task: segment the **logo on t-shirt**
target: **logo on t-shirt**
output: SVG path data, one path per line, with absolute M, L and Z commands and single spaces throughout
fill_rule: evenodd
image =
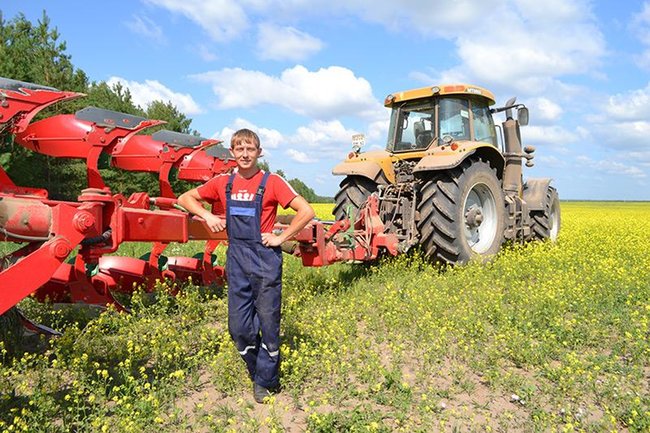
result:
M 235 193 L 231 194 L 231 198 L 232 200 L 245 201 L 253 201 L 254 197 L 254 194 L 246 192 L 237 192 L 239 193 Z

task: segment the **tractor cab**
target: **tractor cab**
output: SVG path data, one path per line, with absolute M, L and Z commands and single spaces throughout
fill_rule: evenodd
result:
M 489 106 L 495 103 L 494 96 L 488 91 L 475 86 L 454 85 L 429 87 L 388 95 L 384 105 L 392 109 L 386 151 L 393 153 L 420 151 L 454 141 L 473 141 L 482 142 L 497 146 L 497 134 Z

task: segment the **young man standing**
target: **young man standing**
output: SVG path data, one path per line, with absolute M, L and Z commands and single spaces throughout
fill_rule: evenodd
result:
M 229 175 L 219 175 L 204 184 L 181 195 L 177 202 L 190 212 L 204 219 L 211 230 L 215 232 L 226 229 L 229 243 L 226 262 L 226 276 L 228 283 L 228 321 L 229 331 L 254 383 L 254 397 L 259 404 L 279 387 L 280 317 L 282 273 L 282 253 L 279 245 L 297 233 L 313 219 L 314 211 L 305 199 L 297 194 L 291 186 L 278 175 L 264 172 L 257 167 L 257 161 L 261 153 L 260 141 L 256 133 L 248 129 L 241 129 L 232 135 L 230 151 L 237 164 L 237 170 Z M 290 207 L 297 212 L 288 229 L 277 235 L 272 233 L 278 204 L 285 208 Z M 221 204 L 225 209 L 226 216 L 224 220 L 203 207 L 202 201 Z

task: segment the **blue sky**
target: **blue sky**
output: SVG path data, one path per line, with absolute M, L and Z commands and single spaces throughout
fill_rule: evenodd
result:
M 45 10 L 67 44 L 73 63 L 96 81 L 121 82 L 130 88 L 136 102 L 143 106 L 155 99 L 170 100 L 194 122 L 190 125 L 204 136 L 228 140 L 234 130 L 247 126 L 259 132 L 266 157 L 273 170 L 281 169 L 290 177 L 299 177 L 321 195 L 335 195 L 340 179 L 330 175 L 331 168 L 349 152 L 353 133 L 366 134 L 366 149 L 385 147 L 389 111 L 382 106 L 385 96 L 392 92 L 442 83 L 465 82 L 493 90 L 500 106 L 513 96 L 530 108 L 530 125 L 522 129 L 523 143 L 536 146 L 535 168 L 525 170 L 525 177 L 552 177 L 562 199 L 603 199 L 650 200 L 650 1 L 576 0 L 327 0 L 117 0 L 110 2 L 22 0 L 0 0 L 0 8 L 6 21 L 20 12 L 35 22 Z

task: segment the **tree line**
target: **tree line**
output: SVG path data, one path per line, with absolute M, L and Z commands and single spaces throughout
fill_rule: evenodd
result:
M 0 9 L 0 76 L 86 94 L 86 97 L 54 105 L 41 112 L 35 120 L 59 114 L 70 114 L 88 106 L 93 106 L 152 119 L 163 120 L 167 122 L 164 126 L 149 128 L 142 133 L 149 135 L 162 128 L 183 133 L 201 135 L 191 128 L 192 119 L 183 114 L 171 101 L 155 101 L 143 108 L 135 104 L 129 89 L 117 84 L 110 86 L 104 81 L 92 81 L 82 69 L 75 67 L 57 28 L 53 27 L 45 10 L 36 24 L 29 21 L 22 13 L 9 20 L 5 20 Z M 81 190 L 86 187 L 86 169 L 83 161 L 51 157 L 33 152 L 13 143 L 11 135 L 5 134 L 0 137 L 0 164 L 17 185 L 48 189 L 51 199 L 74 200 Z M 137 173 L 108 168 L 110 161 L 107 155 L 101 160 L 100 172 L 112 191 L 127 195 L 139 191 L 145 191 L 153 195 L 159 194 L 157 176 L 153 173 Z M 288 182 L 309 201 L 316 202 L 329 199 L 315 195 L 314 191 L 298 179 L 292 179 Z M 196 185 L 171 178 L 172 187 L 179 193 Z M 284 177 L 284 172 L 276 171 Z M 264 168 L 269 169 L 267 162 Z

